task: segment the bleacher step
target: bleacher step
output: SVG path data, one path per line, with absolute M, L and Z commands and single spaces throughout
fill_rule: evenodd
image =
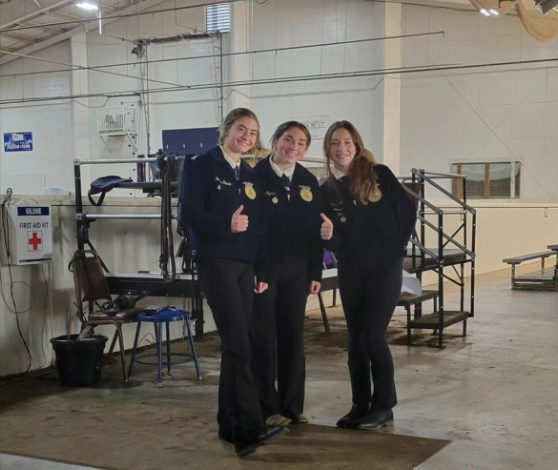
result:
M 406 292 L 402 292 L 399 297 L 398 306 L 406 307 L 424 302 L 438 297 L 438 291 L 432 290 L 423 290 L 421 294 L 417 295 Z
M 437 329 L 439 325 L 439 312 L 435 312 L 431 314 L 425 315 L 413 320 L 409 323 L 411 329 Z M 465 311 L 445 311 L 443 317 L 443 326 L 446 328 L 452 325 L 463 321 L 469 317 L 469 312 Z

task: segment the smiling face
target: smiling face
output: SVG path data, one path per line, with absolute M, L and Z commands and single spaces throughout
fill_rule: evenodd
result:
M 350 166 L 357 152 L 357 148 L 349 131 L 344 128 L 338 128 L 331 136 L 331 140 L 328 152 L 328 157 L 333 161 L 335 168 L 344 173 L 348 174 Z
M 309 144 L 308 140 L 305 134 L 300 128 L 292 127 L 283 133 L 278 139 L 273 142 L 273 147 L 275 151 L 273 159 L 276 164 L 281 167 L 290 167 L 303 158 Z
M 259 129 L 259 125 L 255 119 L 248 117 L 243 117 L 234 121 L 234 122 L 228 130 L 223 145 L 226 153 L 233 158 L 240 158 L 240 155 L 246 153 L 254 147 L 258 141 Z

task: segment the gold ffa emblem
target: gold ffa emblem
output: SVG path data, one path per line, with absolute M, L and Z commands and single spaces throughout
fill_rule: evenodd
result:
M 279 202 L 279 201 L 277 197 L 273 197 L 272 200 L 273 203 L 276 204 Z
M 368 199 L 371 202 L 376 202 L 380 201 L 382 197 L 382 193 L 380 189 L 379 190 L 379 185 L 377 186 L 374 192 L 374 193 L 369 196 Z
M 244 181 L 245 189 L 245 193 L 248 198 L 252 200 L 254 200 L 256 197 L 256 192 L 254 188 L 253 187 L 253 183 L 245 182 Z
M 300 195 L 303 200 L 307 202 L 311 202 L 313 199 L 313 195 L 309 186 L 300 186 L 301 190 L 300 191 Z

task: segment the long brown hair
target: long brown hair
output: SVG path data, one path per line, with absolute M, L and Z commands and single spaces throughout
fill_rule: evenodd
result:
M 288 131 L 293 128 L 296 128 L 302 131 L 305 135 L 307 142 L 306 149 L 308 149 L 311 143 L 311 135 L 307 127 L 303 124 L 297 121 L 288 121 L 279 125 L 273 134 L 270 141 L 272 146 L 271 156 L 273 156 L 275 152 L 273 146 L 279 138 L 280 138 Z
M 351 190 L 354 196 L 360 203 L 364 205 L 368 204 L 369 197 L 376 193 L 378 186 L 378 177 L 374 168 L 378 163 L 373 154 L 365 148 L 362 137 L 352 123 L 343 120 L 334 122 L 328 129 L 324 138 L 324 152 L 326 159 L 326 172 L 331 182 L 333 178 L 331 170 L 331 161 L 330 152 L 332 137 L 335 131 L 339 129 L 346 129 L 349 133 L 356 148 L 355 156 L 350 166 L 349 175 L 351 182 Z
M 261 126 L 257 117 L 254 112 L 246 108 L 235 108 L 227 114 L 223 123 L 220 129 L 219 140 L 219 144 L 223 145 L 233 124 L 239 119 L 247 117 L 252 119 L 257 122 L 258 128 L 258 136 L 255 144 L 250 151 L 257 149 L 262 148 L 259 130 Z

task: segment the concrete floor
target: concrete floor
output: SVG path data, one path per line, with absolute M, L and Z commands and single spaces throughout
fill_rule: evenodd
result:
M 453 442 L 417 468 L 421 470 L 510 470 L 514 469 L 555 470 L 558 466 L 558 447 L 555 442 L 558 419 L 558 292 L 511 292 L 509 285 L 509 270 L 478 277 L 476 318 L 469 321 L 468 336 L 464 338 L 450 337 L 444 350 L 424 347 L 391 346 L 395 359 L 399 404 L 395 411 L 394 433 L 448 439 Z M 332 425 L 350 406 L 350 388 L 345 356 L 340 354 L 336 356 L 309 356 L 308 361 L 306 413 L 314 424 Z M 124 390 L 97 389 L 78 389 L 70 393 L 99 394 L 116 399 L 148 398 L 163 401 L 184 400 L 184 388 L 202 390 L 194 401 L 202 407 L 215 407 L 218 364 L 216 359 L 204 358 L 202 362 L 204 373 L 204 386 L 193 387 L 191 371 L 175 373 L 175 381 L 162 389 L 155 388 L 151 382 L 152 372 L 136 377 L 145 381 L 142 385 Z M 7 470 L 85 470 L 87 468 L 0 454 L 0 469 Z M 447 330 L 448 336 L 460 334 L 461 328 L 457 325 Z M 458 298 L 455 292 L 446 296 L 449 302 Z M 397 311 L 395 322 L 403 320 L 402 312 Z

